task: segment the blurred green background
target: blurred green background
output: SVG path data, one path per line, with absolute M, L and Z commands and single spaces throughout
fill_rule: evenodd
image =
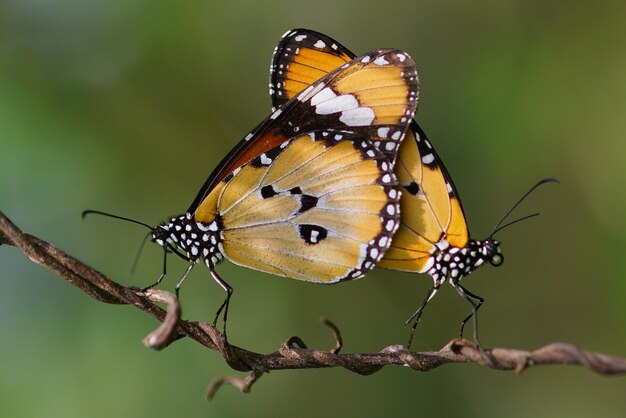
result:
M 540 210 L 543 216 L 499 233 L 507 262 L 498 269 L 485 267 L 464 282 L 468 289 L 487 298 L 480 314 L 481 336 L 486 345 L 532 349 L 553 341 L 568 341 L 588 349 L 626 356 L 626 170 L 626 4 L 622 1 L 387 1 L 371 4 L 354 1 L 201 2 L 4 0 L 0 2 L 0 208 L 23 229 L 52 242 L 123 284 L 148 285 L 159 275 L 162 252 L 149 245 L 134 276 L 128 272 L 145 230 L 106 218 L 79 219 L 82 209 L 97 208 L 155 223 L 185 210 L 210 171 L 236 142 L 269 113 L 267 83 L 270 55 L 285 30 L 302 26 L 330 34 L 357 53 L 381 47 L 406 49 L 416 60 L 422 85 L 417 119 L 436 146 L 460 190 L 473 236 L 483 239 L 502 213 L 534 182 L 544 176 L 559 176 L 562 186 L 547 185 L 525 202 L 518 215 Z M 470 365 L 448 365 L 422 375 L 398 366 L 364 378 L 342 370 L 283 371 L 264 376 L 247 396 L 225 386 L 210 404 L 203 400 L 204 389 L 213 378 L 233 374 L 219 356 L 192 341 L 179 341 L 161 353 L 146 349 L 140 341 L 157 323 L 133 307 L 111 306 L 96 302 L 51 273 L 26 260 L 14 247 L 0 246 L 0 417 L 214 416 L 219 417 L 441 416 L 492 417 L 617 417 L 626 414 L 626 379 L 600 377 L 578 367 L 540 367 L 519 376 Z M 332 336 L 317 320 L 324 314 L 343 330 L 346 352 L 373 351 L 407 340 L 404 320 L 420 302 L 431 282 L 430 278 L 377 270 L 363 280 L 327 287 L 278 278 L 223 263 L 218 271 L 235 289 L 228 332 L 233 343 L 260 352 L 272 352 L 289 336 L 298 335 L 312 347 L 331 348 Z M 455 336 L 468 307 L 448 285 L 426 310 L 413 348 L 434 351 Z M 209 320 L 224 295 L 203 267 L 197 268 L 181 289 L 186 318 Z M 163 288 L 171 290 L 186 264 L 171 258 Z

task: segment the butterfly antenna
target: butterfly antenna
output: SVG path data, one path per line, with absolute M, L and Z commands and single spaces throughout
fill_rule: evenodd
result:
M 537 212 L 532 214 L 524 216 L 520 218 L 513 221 L 507 223 L 501 226 L 496 229 L 491 233 L 490 237 L 492 237 L 498 232 L 501 230 L 521 221 L 535 217 L 539 215 L 541 213 Z
M 154 227 L 142 222 L 132 219 L 112 214 L 109 213 L 96 210 L 86 210 L 82 212 L 81 216 L 83 219 L 89 214 L 97 214 L 109 217 L 126 221 L 140 225 L 144 226 L 153 231 Z
M 530 215 L 525 216 L 516 220 L 503 225 L 502 224 L 511 213 L 537 188 L 543 184 L 548 183 L 556 183 L 560 184 L 560 182 L 557 178 L 549 177 L 540 180 L 534 185 L 512 206 L 502 217 L 495 226 L 491 232 L 490 237 L 493 237 L 494 234 L 502 229 L 520 221 L 534 217 L 539 215 L 539 213 L 535 213 Z
M 140 256 L 147 240 L 150 236 L 152 232 L 148 232 L 143 239 L 140 246 L 138 251 L 134 259 L 131 269 L 131 275 L 133 275 L 136 270 Z

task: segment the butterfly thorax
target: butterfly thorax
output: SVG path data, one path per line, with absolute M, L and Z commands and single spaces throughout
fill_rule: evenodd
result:
M 157 226 L 152 233 L 152 240 L 162 246 L 166 246 L 175 249 L 180 249 L 187 257 L 189 261 L 196 262 L 203 258 L 208 267 L 212 269 L 222 258 L 221 245 L 221 233 L 222 227 L 219 215 L 209 223 L 199 222 L 195 220 L 191 214 L 187 213 L 173 218 Z
M 449 279 L 452 283 L 456 283 L 462 278 L 470 274 L 487 261 L 493 265 L 498 266 L 502 264 L 503 258 L 500 248 L 500 243 L 491 238 L 482 241 L 478 240 L 469 240 L 465 247 L 450 246 L 444 239 L 437 244 L 437 249 L 432 257 L 432 265 L 426 271 L 438 285 Z

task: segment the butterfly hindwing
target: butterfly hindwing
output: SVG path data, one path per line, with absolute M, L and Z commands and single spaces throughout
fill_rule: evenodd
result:
M 410 128 L 404 141 L 401 145 L 395 169 L 402 193 L 401 207 L 402 213 L 401 223 L 389 250 L 379 264 L 379 267 L 406 271 L 423 272 L 429 268 L 432 262 L 431 255 L 436 249 L 436 244 L 445 238 L 449 244 L 461 248 L 466 245 L 468 238 L 467 228 L 458 197 L 454 192 L 442 164 L 429 141 L 418 132 Z
M 399 220 L 399 195 L 391 166 L 383 155 L 364 136 L 344 131 L 315 131 L 295 138 L 277 147 L 272 161 L 257 159 L 246 164 L 220 186 L 217 200 L 217 214 L 222 232 L 222 254 L 235 264 L 281 276 L 323 283 L 330 283 L 362 276 L 378 262 L 389 246 Z
M 431 256 L 437 243 L 444 237 L 451 246 L 464 247 L 468 240 L 468 232 L 460 200 L 453 182 L 441 160 L 423 131 L 415 121 L 411 122 L 398 152 L 395 169 L 402 193 L 401 206 L 402 215 L 400 226 L 388 251 L 378 266 L 392 269 L 421 272 L 426 270 L 432 262 Z M 332 38 L 314 31 L 297 29 L 286 33 L 280 41 L 274 53 L 270 75 L 270 93 L 273 107 L 278 105 L 300 93 L 297 88 L 306 89 L 315 79 L 335 70 L 336 66 L 355 57 L 353 53 Z M 377 144 L 381 149 L 385 144 Z

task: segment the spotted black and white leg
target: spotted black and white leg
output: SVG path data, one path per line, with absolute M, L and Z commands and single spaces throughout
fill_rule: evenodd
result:
M 429 290 L 425 298 L 421 304 L 415 312 L 406 320 L 405 325 L 408 325 L 411 321 L 415 320 L 412 327 L 407 345 L 406 344 L 407 349 L 410 349 L 416 328 L 419 322 L 424 309 L 429 302 L 436 294 L 441 284 L 434 284 Z
M 475 295 L 468 291 L 457 282 L 453 284 L 458 293 L 472 306 L 472 313 L 463 321 L 468 321 L 471 317 L 473 320 L 474 335 L 474 339 L 476 342 L 479 349 L 484 352 L 482 346 L 478 337 L 478 329 L 477 310 L 482 304 L 483 299 Z
M 231 296 L 233 292 L 233 288 L 224 281 L 214 270 L 209 270 L 213 278 L 227 293 L 226 298 L 217 311 L 213 322 L 213 326 L 216 326 L 217 321 L 222 310 L 224 311 L 224 325 L 223 332 L 226 337 L 226 327 L 228 310 Z
M 178 299 L 179 297 L 179 290 L 182 284 L 189 274 L 196 263 L 192 262 L 188 265 L 188 266 L 185 272 L 178 282 L 175 287 L 175 292 Z
M 149 289 L 153 288 L 158 285 L 162 281 L 166 274 L 166 264 L 168 251 L 166 246 L 162 247 L 164 251 L 163 266 L 162 274 L 160 276 L 157 280 L 157 281 L 150 285 L 145 287 L 141 288 L 141 291 L 144 292 Z

